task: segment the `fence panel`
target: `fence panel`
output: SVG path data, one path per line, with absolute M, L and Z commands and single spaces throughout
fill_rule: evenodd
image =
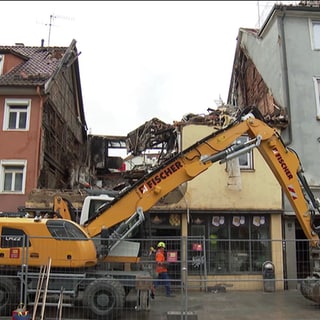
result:
M 152 319 L 173 310 L 179 315 L 193 317 L 196 311 L 192 305 L 193 297 L 200 294 L 234 292 L 282 292 L 292 285 L 298 290 L 300 281 L 310 274 L 310 262 L 309 243 L 305 240 L 263 240 L 265 248 L 261 248 L 261 241 L 247 241 L 243 240 L 235 242 L 228 239 L 220 240 L 206 239 L 201 237 L 189 238 L 183 237 L 148 239 L 132 239 L 133 242 L 139 245 L 139 259 L 123 263 L 124 259 L 100 261 L 96 266 L 72 267 L 72 259 L 78 259 L 70 254 L 70 267 L 56 267 L 57 260 L 51 260 L 50 253 L 62 260 L 62 242 L 52 239 L 44 239 L 40 242 L 44 248 L 36 248 L 46 255 L 38 258 L 42 262 L 38 267 L 33 261 L 35 254 L 32 237 L 21 239 L 16 235 L 12 236 L 6 235 L 1 238 L 0 254 L 2 261 L 0 272 L 0 315 L 10 317 L 12 312 L 22 301 L 26 306 L 28 311 L 37 319 L 47 318 L 82 319 L 92 318 L 115 319 Z M 165 242 L 169 278 L 172 291 L 175 296 L 166 300 L 165 279 L 159 279 L 156 272 L 155 249 L 159 241 Z M 265 261 L 271 263 L 273 270 L 264 270 Z M 150 296 L 154 283 L 157 283 L 154 299 Z M 292 248 L 295 248 L 292 255 L 287 254 Z M 84 240 L 72 238 L 70 241 Z

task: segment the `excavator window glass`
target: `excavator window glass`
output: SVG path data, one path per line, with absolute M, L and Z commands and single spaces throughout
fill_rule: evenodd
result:
M 1 240 L 1 248 L 6 248 L 21 247 L 25 247 L 26 237 L 26 235 L 23 230 L 14 228 L 3 227 L 2 229 Z M 29 241 L 29 245 L 30 247 L 30 243 Z
M 92 199 L 90 202 L 89 211 L 89 215 L 88 217 L 89 219 L 97 215 L 97 213 L 101 207 L 103 207 L 106 203 L 111 202 L 105 199 Z
M 48 220 L 47 223 L 48 230 L 55 239 L 74 240 L 88 240 L 88 238 L 84 232 L 78 227 L 72 223 L 68 221 L 64 220 Z

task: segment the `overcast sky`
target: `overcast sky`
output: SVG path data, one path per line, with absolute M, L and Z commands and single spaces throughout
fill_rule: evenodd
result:
M 147 121 L 155 117 L 169 124 L 182 119 L 183 115 L 188 113 L 207 114 L 207 108 L 215 108 L 217 99 L 226 102 L 239 27 L 256 28 L 263 22 L 259 16 L 266 16 L 276 1 L 40 1 L 1 1 L 2 14 L 0 21 L 0 45 L 9 45 L 23 43 L 28 46 L 41 46 L 41 39 L 51 46 L 69 46 L 74 38 L 77 42 L 77 48 L 80 53 L 79 59 L 81 82 L 85 113 L 89 133 L 105 135 L 125 135 Z M 296 3 L 299 1 L 282 1 L 282 3 Z

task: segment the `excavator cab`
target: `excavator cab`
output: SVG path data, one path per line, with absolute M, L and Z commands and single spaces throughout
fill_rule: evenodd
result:
M 94 243 L 79 225 L 69 220 L 57 219 L 47 219 L 37 218 L 33 219 L 27 218 L 0 218 L 0 251 L 1 263 L 4 265 L 15 266 L 19 267 L 23 264 L 27 264 L 32 267 L 46 264 L 50 257 L 54 266 L 59 267 L 78 268 L 92 266 L 97 263 L 96 250 Z

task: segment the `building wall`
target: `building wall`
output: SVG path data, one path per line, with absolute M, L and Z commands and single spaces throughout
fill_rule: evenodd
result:
M 37 96 L 28 96 L 28 98 L 32 100 L 31 106 L 30 123 L 29 131 L 3 131 L 4 110 L 5 98 L 22 98 L 22 96 L 5 96 L 7 97 L 0 96 L 0 143 L 1 147 L 0 152 L 0 160 L 27 160 L 27 169 L 25 190 L 24 194 L 1 194 L 1 211 L 16 211 L 18 206 L 24 206 L 27 198 L 27 194 L 34 188 L 37 186 L 39 155 L 39 143 L 41 135 L 41 123 L 40 121 L 42 112 L 41 99 Z
M 74 68 L 71 67 L 65 70 L 63 69 L 55 75 L 54 80 L 50 84 L 49 94 L 45 96 L 43 117 L 42 121 L 43 133 L 43 149 L 41 155 L 42 161 L 40 169 L 41 173 L 38 182 L 38 188 L 67 188 L 71 189 L 77 187 L 81 183 L 87 182 L 87 171 L 88 161 L 87 138 L 85 124 L 82 120 L 81 115 L 82 105 L 80 104 L 81 98 L 79 89 L 77 85 Z
M 239 210 L 243 209 L 250 210 L 282 210 L 281 193 L 281 189 L 276 179 L 273 175 L 267 164 L 256 149 L 254 152 L 254 171 L 241 171 L 238 178 L 238 188 L 230 188 L 228 183 L 229 179 L 229 175 L 226 169 L 226 164 L 221 164 L 215 163 L 204 173 L 200 175 L 188 183 L 187 196 L 190 208 L 197 209 L 208 209 Z M 182 138 L 183 149 L 187 147 L 198 140 L 213 132 L 213 127 L 196 125 L 183 126 Z
M 269 90 L 280 106 L 287 107 L 284 98 L 284 81 L 283 66 L 281 65 L 282 55 L 281 48 L 283 44 L 281 40 L 277 23 L 271 23 L 267 32 L 264 33 L 262 38 L 257 37 L 256 33 L 246 32 L 241 32 L 241 36 L 240 45 L 253 62 L 256 69 L 261 75 Z
M 292 130 L 292 147 L 297 151 L 301 158 L 304 167 L 306 179 L 311 186 L 320 187 L 320 174 L 318 164 L 316 160 L 320 154 L 320 145 L 319 141 L 320 133 L 320 123 L 316 113 L 316 102 L 315 89 L 313 81 L 314 76 L 320 77 L 320 54 L 319 50 L 312 50 L 311 46 L 309 24 L 309 19 L 288 17 L 285 21 L 286 47 L 288 70 L 288 75 L 290 103 L 290 110 L 292 122 L 291 126 Z M 316 17 L 320 20 L 320 10 Z
M 17 65 L 21 63 L 23 60 L 20 58 L 12 54 L 6 54 L 5 62 L 3 68 L 2 73 L 4 74 L 11 70 L 13 68 Z
M 167 212 L 169 216 L 175 212 L 179 212 L 182 218 L 180 228 L 181 236 L 191 239 L 194 235 L 190 232 L 196 216 L 205 219 L 201 224 L 199 230 L 203 230 L 202 236 L 208 241 L 210 236 L 207 232 L 207 223 L 211 224 L 211 220 L 216 215 L 232 216 L 237 214 L 246 215 L 246 219 L 258 212 L 270 219 L 269 233 L 271 248 L 270 260 L 274 263 L 276 277 L 282 280 L 283 273 L 282 236 L 282 223 L 281 219 L 282 205 L 281 187 L 271 172 L 267 164 L 257 150 L 254 150 L 254 170 L 240 172 L 236 180 L 237 187 L 228 185 L 229 177 L 224 164 L 215 163 L 206 171 L 187 183 L 187 190 L 185 195 L 178 203 L 159 207 L 155 206 L 163 212 Z M 262 290 L 262 275 L 261 266 L 251 272 L 241 271 L 221 272 L 215 271 L 215 267 L 208 268 L 207 282 L 209 286 L 211 279 L 213 284 L 217 282 L 232 282 L 232 290 Z M 191 124 L 183 127 L 182 132 L 182 149 L 186 148 L 215 130 L 212 126 Z M 188 276 L 191 287 L 197 288 L 197 279 L 199 279 L 199 287 L 201 287 L 201 280 L 191 271 Z M 214 252 L 208 247 L 209 253 L 206 264 L 215 263 L 212 259 Z M 277 281 L 276 290 L 281 290 L 285 287 L 283 281 Z M 183 262 L 185 248 L 180 248 Z M 250 279 L 249 284 L 242 279 Z M 227 260 L 232 264 L 234 260 Z
M 320 75 L 320 66 L 319 64 L 320 54 L 319 50 L 312 50 L 309 23 L 309 19 L 310 15 L 303 13 L 292 15 L 288 11 L 283 19 L 282 15 L 269 22 L 268 26 L 259 39 L 253 34 L 246 32 L 242 34 L 241 46 L 245 48 L 264 80 L 275 99 L 281 106 L 287 109 L 290 119 L 290 127 L 282 131 L 281 135 L 299 155 L 302 161 L 308 183 L 312 186 L 319 187 L 320 183 L 320 173 L 318 169 L 318 164 L 314 160 L 317 154 L 320 154 L 319 131 L 320 123 L 316 116 L 316 98 L 313 77 Z M 320 11 L 311 13 L 314 19 L 320 19 Z
M 263 289 L 263 277 L 262 272 L 257 274 L 244 274 L 240 275 L 236 274 L 223 274 L 225 275 L 217 274 L 210 274 L 206 276 L 205 281 L 206 286 L 212 286 L 222 282 L 228 283 L 230 286 L 227 290 L 237 290 L 235 291 L 251 290 L 255 291 Z M 282 226 L 281 219 L 281 215 L 273 214 L 271 221 L 271 239 L 273 239 L 272 244 L 272 261 L 274 265 L 275 279 L 283 279 L 283 268 L 284 260 L 282 247 L 281 232 Z M 188 274 L 188 284 L 191 290 L 193 289 L 197 290 L 203 286 L 203 276 L 199 276 L 191 274 Z M 188 223 L 186 215 L 183 215 L 182 224 L 182 234 L 187 237 Z M 286 284 L 282 281 L 275 281 L 275 290 L 283 290 Z M 186 248 L 182 246 L 181 253 L 185 252 Z M 183 254 L 181 258 L 183 262 L 185 258 Z M 181 277 L 186 276 L 182 274 Z
M 0 142 L 2 147 L 0 151 L 0 177 L 1 189 L 0 198 L 2 211 L 17 211 L 17 207 L 24 206 L 28 196 L 33 189 L 38 188 L 66 189 L 75 188 L 87 183 L 89 175 L 87 148 L 87 131 L 83 108 L 78 60 L 74 59 L 70 65 L 68 60 L 78 56 L 74 41 L 72 41 L 69 48 L 54 49 L 29 47 L 1 47 L 4 56 L 3 71 L 1 79 L 0 112 Z M 3 130 L 4 117 L 9 121 L 9 112 L 11 129 Z M 5 102 L 7 98 L 14 99 L 20 99 L 20 101 L 9 101 L 7 117 L 4 113 L 6 109 Z M 19 48 L 28 58 L 28 66 L 25 65 L 26 59 L 19 58 Z M 25 114 L 30 114 L 29 126 L 25 124 Z M 43 56 L 40 64 L 38 55 L 40 51 Z M 3 187 L 5 178 L 7 179 L 5 187 Z M 24 108 L 22 112 L 17 106 Z M 13 55 L 10 51 L 18 53 Z
M 319 197 L 320 181 L 320 174 L 317 161 L 315 161 L 320 153 L 319 132 L 320 123 L 317 117 L 317 94 L 315 89 L 314 78 L 320 76 L 320 67 L 319 63 L 320 51 L 312 49 L 312 40 L 311 20 L 320 20 L 320 10 L 315 8 L 311 11 L 305 11 L 302 6 L 299 10 L 277 10 L 265 24 L 259 35 L 246 30 L 239 31 L 239 47 L 251 61 L 260 74 L 276 104 L 285 111 L 290 124 L 280 132 L 285 143 L 291 148 L 295 150 L 300 158 L 306 179 L 316 197 Z M 285 196 L 284 198 L 284 238 L 289 240 L 290 247 L 286 248 L 286 266 L 285 274 L 290 279 L 296 279 L 298 274 L 302 275 L 305 268 L 305 262 L 296 261 L 297 251 L 295 246 L 292 242 L 296 237 L 295 233 L 300 229 L 297 221 L 294 229 L 294 213 Z M 295 282 L 290 282 L 291 288 Z M 237 78 L 239 82 L 241 87 L 241 80 Z M 298 265 L 304 267 L 299 269 Z

